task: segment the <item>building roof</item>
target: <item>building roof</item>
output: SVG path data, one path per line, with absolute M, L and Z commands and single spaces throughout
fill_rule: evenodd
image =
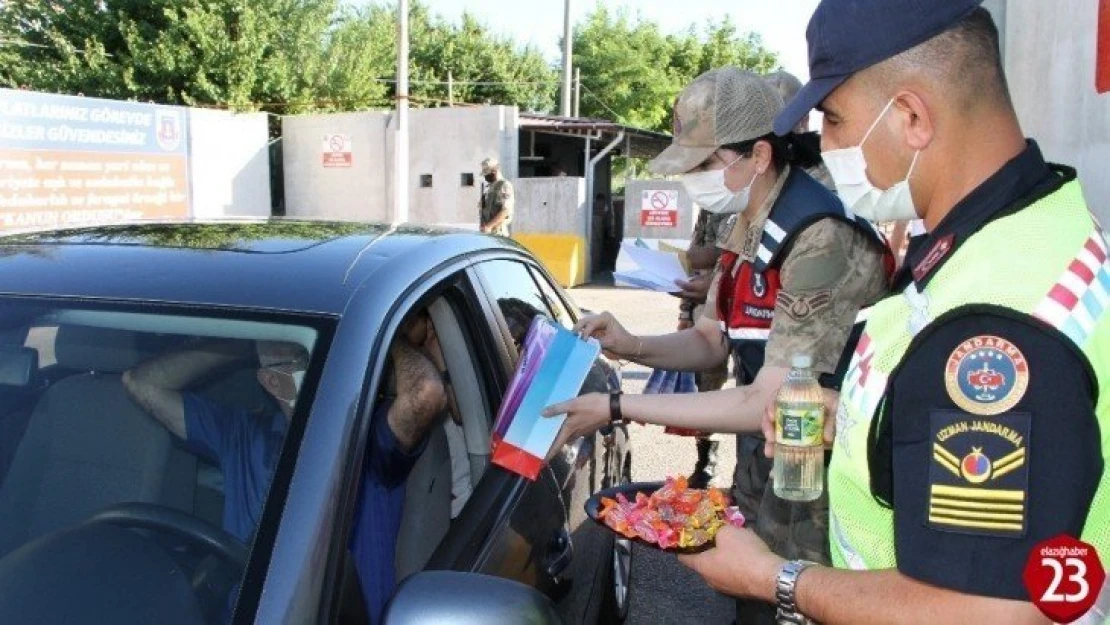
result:
M 530 113 L 520 113 L 519 118 L 519 130 L 568 135 L 588 136 L 601 134 L 603 143 L 609 142 L 622 130 L 625 134 L 625 145 L 621 149 L 629 155 L 638 158 L 652 159 L 671 144 L 672 138 L 669 134 L 634 127 L 602 119 L 571 117 Z

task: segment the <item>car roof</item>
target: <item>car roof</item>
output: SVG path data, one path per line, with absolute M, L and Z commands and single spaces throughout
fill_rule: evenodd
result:
M 409 276 L 411 282 L 452 258 L 485 249 L 523 250 L 510 240 L 465 231 L 417 226 L 272 218 L 259 220 L 151 222 L 42 231 L 0 236 L 0 294 L 57 296 L 114 300 L 134 300 L 337 314 L 343 311 L 354 292 L 376 271 L 387 270 L 392 278 Z

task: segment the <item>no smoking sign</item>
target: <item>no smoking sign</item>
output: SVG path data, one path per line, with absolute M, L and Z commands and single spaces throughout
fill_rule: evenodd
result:
M 1091 545 L 1066 535 L 1062 535 L 1037 544 L 1030 553 L 1023 575 L 1023 580 L 1031 600 L 1047 616 L 1057 623 L 1070 623 L 1080 618 L 1090 610 L 1102 591 L 1107 577 L 1096 549 Z
M 658 227 L 673 228 L 678 226 L 678 190 L 643 190 L 641 198 L 641 226 L 648 227 Z
M 325 168 L 348 168 L 352 166 L 353 160 L 352 155 L 351 138 L 349 134 L 324 134 L 322 148 L 322 163 Z

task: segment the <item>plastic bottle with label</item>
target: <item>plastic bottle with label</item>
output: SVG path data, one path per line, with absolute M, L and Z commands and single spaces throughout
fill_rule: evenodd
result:
M 809 355 L 799 354 L 792 358 L 792 367 L 776 398 L 776 437 L 773 470 L 773 489 L 776 496 L 789 501 L 811 501 L 820 497 L 824 488 L 824 450 L 823 435 L 825 416 L 825 408 L 821 389 L 812 370 L 812 359 Z

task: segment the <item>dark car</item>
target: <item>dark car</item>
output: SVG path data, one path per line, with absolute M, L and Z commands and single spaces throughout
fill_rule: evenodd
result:
M 584 517 L 584 500 L 595 490 L 630 480 L 630 450 L 623 426 L 571 442 L 531 482 L 491 463 L 490 430 L 529 323 L 537 313 L 571 327 L 579 311 L 536 260 L 512 241 L 469 233 L 363 224 L 273 220 L 211 223 L 137 224 L 0 236 L 0 623 L 357 623 L 369 620 L 357 563 L 349 547 L 373 430 L 387 386 L 406 383 L 388 356 L 406 314 L 426 309 L 439 341 L 461 423 L 445 418 L 434 426 L 404 488 L 404 508 L 393 565 L 399 585 L 383 620 L 390 623 L 582 623 L 618 621 L 626 610 L 630 547 Z M 232 343 L 290 345 L 307 355 L 286 422 L 263 431 L 270 473 L 259 478 L 257 467 L 233 467 L 219 449 L 239 449 L 231 434 L 206 447 L 197 443 L 191 420 L 183 439 L 152 417 L 123 383 L 124 373 L 201 345 Z M 224 361 L 209 374 L 180 383 L 181 400 L 223 406 L 249 431 L 275 402 L 260 386 L 264 364 L 256 357 Z M 227 488 L 246 471 L 256 492 L 246 494 L 257 523 L 235 526 Z M 599 358 L 583 392 L 619 387 L 619 372 Z

